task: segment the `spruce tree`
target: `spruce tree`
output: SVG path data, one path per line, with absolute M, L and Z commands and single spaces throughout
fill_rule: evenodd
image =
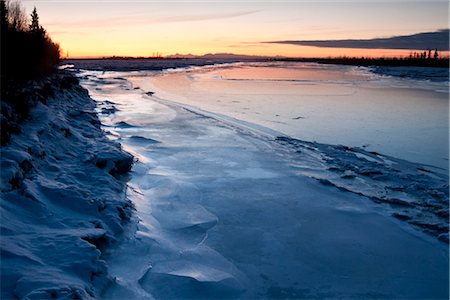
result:
M 32 33 L 42 33 L 42 28 L 39 24 L 39 17 L 37 13 L 36 7 L 34 7 L 33 11 L 31 14 L 31 22 L 29 26 L 29 31 Z
M 438 59 L 439 56 L 438 51 L 436 48 L 434 54 L 434 59 Z
M 0 0 L 0 24 L 1 30 L 2 32 L 6 31 L 6 30 L 8 26 L 7 15 L 7 9 L 5 0 Z

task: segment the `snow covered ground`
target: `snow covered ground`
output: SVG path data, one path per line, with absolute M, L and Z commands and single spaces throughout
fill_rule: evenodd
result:
M 390 76 L 420 80 L 424 80 L 434 82 L 449 82 L 449 68 L 416 67 L 395 67 L 380 66 L 376 67 L 370 67 L 370 70 L 375 73 L 386 76 Z
M 273 63 L 243 63 L 167 71 L 151 77 L 133 77 L 131 82 L 145 90 L 155 92 L 157 97 L 200 108 L 209 112 L 217 113 L 272 129 L 291 137 L 307 141 L 358 147 L 404 159 L 441 168 L 447 173 L 449 163 L 448 156 L 449 132 L 448 119 L 449 103 L 448 82 L 434 82 L 404 78 L 380 76 L 370 72 L 364 67 L 275 62 Z
M 448 298 L 449 279 L 448 268 L 448 174 L 437 169 L 355 147 L 337 146 L 293 139 L 269 127 L 210 111 L 163 96 L 168 94 L 146 88 L 149 72 L 126 73 L 86 71 L 80 74 L 83 83 L 97 103 L 104 129 L 139 161 L 134 165 L 127 194 L 137 209 L 132 224 L 126 228 L 125 240 L 116 248 L 110 249 L 105 256 L 109 274 L 116 279 L 104 292 L 103 297 L 109 299 L 137 298 L 142 299 L 277 298 Z
M 120 238 L 123 228 L 132 213 L 132 204 L 126 197 L 126 184 L 122 177 L 131 167 L 134 158 L 121 150 L 120 145 L 107 139 L 100 127 L 100 122 L 94 110 L 95 104 L 86 91 L 77 84 L 66 84 L 76 78 L 55 76 L 43 84 L 51 86 L 54 95 L 47 100 L 47 104 L 39 103 L 31 112 L 31 119 L 22 124 L 22 133 L 13 136 L 10 144 L 1 148 L 1 244 L 1 299 L 88 299 L 98 297 L 100 293 L 110 282 L 102 252 Z M 27 88 L 32 97 L 39 92 L 39 85 Z

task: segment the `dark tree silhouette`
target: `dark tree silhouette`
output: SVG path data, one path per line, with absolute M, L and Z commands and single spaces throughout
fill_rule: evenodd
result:
M 41 76 L 53 71 L 60 58 L 59 45 L 53 43 L 39 23 L 39 17 L 36 8 L 32 11 L 30 24 L 26 27 L 26 14 L 24 10 L 18 2 L 7 2 L 4 0 L 0 0 L 2 30 L 1 43 L 1 76 L 2 84 L 8 83 L 10 80 L 17 81 L 25 80 Z
M 2 33 L 6 31 L 8 25 L 7 18 L 7 10 L 6 3 L 5 1 L 1 1 L 0 4 L 0 24 Z
M 32 33 L 37 33 L 41 31 L 42 29 L 42 28 L 39 24 L 39 17 L 37 13 L 36 7 L 35 6 L 31 15 L 31 22 L 29 26 L 29 31 Z
M 26 30 L 27 19 L 25 11 L 22 8 L 19 2 L 17 1 L 13 1 L 9 2 L 9 1 L 6 3 L 7 7 L 7 14 L 8 26 L 13 30 L 18 31 L 22 31 Z
M 38 80 L 55 70 L 60 58 L 59 45 L 53 42 L 39 23 L 39 18 L 35 8 L 31 16 L 31 23 L 28 24 L 25 11 L 18 2 L 7 2 L 4 0 L 0 0 L 0 22 L 1 26 L 0 59 L 0 81 L 1 85 L 0 92 L 1 105 L 0 122 L 0 146 L 8 142 L 10 134 L 18 131 L 18 124 L 27 117 L 30 109 L 36 102 L 36 94 L 31 95 L 26 93 L 29 79 Z M 44 98 L 51 88 L 41 92 L 39 97 Z
M 439 56 L 438 51 L 436 48 L 434 54 L 434 59 L 437 60 Z

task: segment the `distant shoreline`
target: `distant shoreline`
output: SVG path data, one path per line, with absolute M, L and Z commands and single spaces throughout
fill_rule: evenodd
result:
M 61 65 L 66 67 L 85 70 L 108 71 L 130 72 L 137 71 L 161 71 L 169 69 L 175 69 L 197 67 L 235 63 L 259 63 L 283 62 L 316 63 L 326 65 L 343 65 L 361 67 L 366 67 L 372 72 L 376 74 L 418 80 L 428 80 L 436 82 L 449 82 L 448 59 L 441 59 L 423 62 L 423 60 L 418 60 L 380 59 L 331 59 L 294 59 L 280 58 L 276 59 L 272 58 L 246 59 L 225 59 L 185 58 L 162 58 L 158 59 L 152 58 L 102 58 L 100 59 L 72 59 L 64 60 Z
M 375 66 L 398 67 L 422 67 L 445 68 L 449 68 L 449 58 L 434 60 L 436 59 L 416 59 L 386 58 L 378 58 L 374 59 L 370 58 L 327 58 L 325 59 L 314 59 L 311 61 L 323 64 L 353 65 L 356 66 Z
M 188 57 L 116 57 L 84 58 L 70 58 L 62 60 L 62 64 L 71 61 L 144 61 L 164 61 L 168 62 L 172 61 L 202 61 L 201 65 L 213 63 L 240 62 L 261 62 L 274 61 L 297 62 L 309 62 L 325 64 L 364 66 L 411 67 L 419 67 L 450 68 L 448 57 L 436 59 L 432 58 L 428 59 L 402 57 L 398 58 L 365 58 L 347 57 L 325 58 L 301 58 L 279 57 L 242 56 L 240 55 L 202 55 L 204 56 Z

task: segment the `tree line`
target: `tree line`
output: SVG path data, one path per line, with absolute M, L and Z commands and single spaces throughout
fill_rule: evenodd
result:
M 435 59 L 435 60 L 439 59 L 439 53 L 437 49 L 433 50 L 429 49 L 427 51 L 421 52 L 414 52 L 410 53 L 409 57 L 407 58 L 412 59 Z M 433 55 L 432 53 L 433 51 Z
M 439 51 L 436 49 L 432 50 L 411 52 L 409 56 L 395 57 L 354 57 L 346 56 L 322 58 L 277 58 L 274 60 L 281 61 L 315 62 L 326 64 L 341 64 L 346 65 L 369 66 L 410 66 L 425 67 L 448 68 L 450 67 L 449 62 L 449 56 L 441 55 Z
M 0 0 L 1 54 L 0 64 L 2 85 L 7 85 L 11 81 L 17 82 L 37 78 L 47 74 L 53 72 L 60 59 L 60 48 L 58 44 L 53 42 L 39 22 L 39 17 L 35 7 L 29 18 L 20 3 L 16 1 L 10 1 Z
M 39 22 L 39 17 L 35 7 L 29 18 L 19 2 L 0 0 L 0 28 L 1 32 L 0 55 L 0 106 L 0 146 L 8 143 L 12 134 L 17 133 L 21 131 L 20 123 L 28 118 L 30 109 L 39 102 L 46 103 L 48 97 L 54 93 L 48 75 L 56 70 L 56 66 L 60 60 L 60 50 L 59 45 L 53 42 Z

